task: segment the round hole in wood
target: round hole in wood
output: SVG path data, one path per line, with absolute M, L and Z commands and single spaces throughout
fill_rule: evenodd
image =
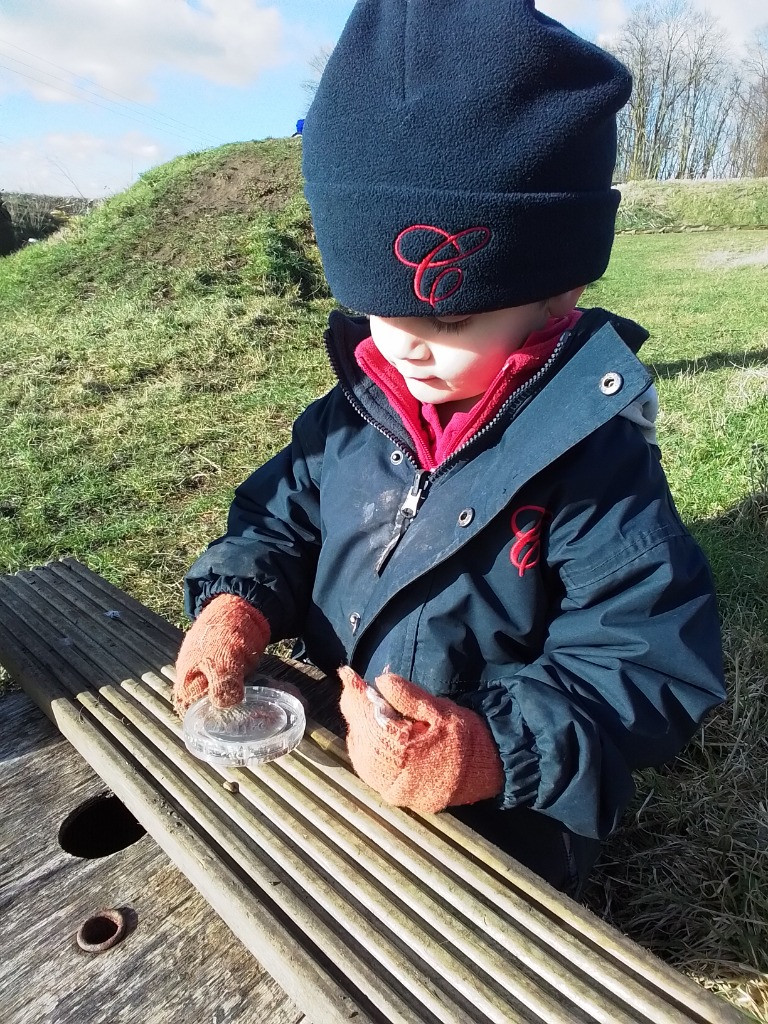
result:
M 106 856 L 124 849 L 137 841 L 145 834 L 146 830 L 114 794 L 107 792 L 88 799 L 69 814 L 61 824 L 58 836 L 59 845 L 70 855 L 87 859 L 94 859 Z
M 126 922 L 124 916 L 119 910 L 103 909 L 85 920 L 78 930 L 76 938 L 78 945 L 83 949 L 89 952 L 102 952 L 117 944 L 124 937 L 126 930 Z

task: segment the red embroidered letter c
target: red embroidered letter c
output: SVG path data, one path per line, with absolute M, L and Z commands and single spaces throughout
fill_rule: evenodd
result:
M 416 269 L 414 284 L 414 292 L 419 299 L 430 304 L 432 308 L 456 293 L 463 283 L 464 273 L 456 264 L 484 248 L 490 241 L 492 234 L 488 227 L 475 227 L 451 234 L 439 228 L 425 225 L 415 225 L 403 230 L 395 240 L 394 251 L 398 260 L 405 265 Z M 424 257 L 416 261 L 409 259 L 403 254 L 402 245 L 407 239 L 414 252 L 423 252 L 426 246 L 432 246 Z M 428 294 L 424 294 L 423 284 L 427 271 L 446 267 L 438 273 L 431 286 Z M 428 232 L 433 236 L 428 241 L 422 233 L 420 238 L 415 237 L 418 233 Z M 466 241 L 470 236 L 474 236 L 473 241 Z M 435 235 L 440 239 L 435 245 Z
M 518 569 L 520 578 L 527 571 L 538 565 L 540 559 L 541 539 L 541 533 L 544 520 L 547 515 L 546 509 L 538 506 L 528 505 L 520 508 L 514 512 L 511 521 L 511 526 L 516 540 L 510 551 L 510 561 Z M 520 519 L 524 513 L 533 513 L 533 521 L 527 526 L 521 526 Z M 531 519 L 530 515 L 524 518 Z

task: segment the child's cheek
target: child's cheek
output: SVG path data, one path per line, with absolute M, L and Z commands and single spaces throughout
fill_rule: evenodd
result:
M 468 394 L 478 395 L 483 394 L 494 375 L 487 360 L 483 358 L 476 358 L 467 364 L 455 367 L 451 381 Z

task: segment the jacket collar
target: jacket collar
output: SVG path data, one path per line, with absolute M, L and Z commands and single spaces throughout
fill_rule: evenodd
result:
M 366 375 L 358 364 L 354 354 L 356 346 L 371 335 L 369 317 L 347 315 L 336 310 L 331 313 L 324 338 L 331 365 L 347 397 L 362 415 L 389 436 L 404 450 L 411 453 L 414 462 L 418 462 L 411 439 L 399 416 L 391 406 L 383 391 Z M 583 310 L 582 317 L 566 339 L 567 344 L 561 345 L 557 364 L 553 372 L 558 375 L 589 339 L 608 324 L 632 353 L 636 354 L 649 335 L 648 331 L 632 320 L 617 315 L 599 307 Z M 510 417 L 520 409 L 515 408 L 509 411 Z
M 418 514 L 402 538 L 397 551 L 364 613 L 366 624 L 357 634 L 350 661 L 369 625 L 395 595 L 466 546 L 487 524 L 504 511 L 527 483 L 622 412 L 650 388 L 652 377 L 619 335 L 609 315 L 592 335 L 577 337 L 563 365 L 546 386 L 522 406 L 509 410 L 510 420 L 493 444 L 480 445 L 471 458 L 471 472 L 464 472 L 464 460 L 453 458 L 433 475 L 431 487 L 440 488 L 442 499 L 438 502 L 426 500 L 430 515 Z M 470 524 L 457 529 L 457 515 L 469 507 L 475 512 Z

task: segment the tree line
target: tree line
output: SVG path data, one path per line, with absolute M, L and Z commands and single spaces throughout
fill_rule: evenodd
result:
M 616 180 L 768 176 L 768 25 L 755 34 L 745 53 L 737 55 L 732 51 L 727 32 L 711 13 L 695 10 L 687 0 L 663 0 L 655 3 L 645 2 L 634 10 L 609 49 L 631 69 L 634 80 L 632 97 L 619 116 L 619 148 Z
M 634 86 L 631 100 L 619 115 L 619 140 L 616 182 L 643 179 L 768 177 L 768 24 L 753 37 L 745 53 L 735 54 L 727 32 L 712 14 L 694 9 L 688 0 L 657 0 L 637 6 L 608 48 L 633 72 Z M 331 51 L 325 47 L 310 62 L 312 77 L 302 83 L 311 100 Z

